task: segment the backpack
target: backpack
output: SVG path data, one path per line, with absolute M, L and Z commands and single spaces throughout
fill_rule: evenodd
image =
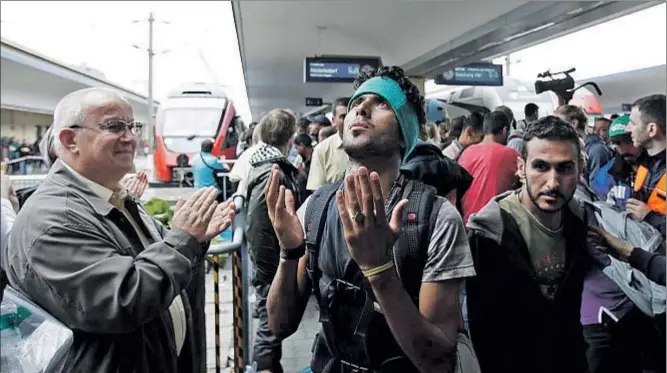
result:
M 438 196 L 445 197 L 452 190 L 456 189 L 457 201 L 457 209 L 462 213 L 461 201 L 463 196 L 472 184 L 473 178 L 467 171 L 454 160 L 448 158 L 434 145 L 427 143 L 419 143 L 406 159 L 400 169 L 402 175 L 410 179 L 418 180 L 435 188 Z
M 402 190 L 395 202 L 407 197 L 408 203 L 403 213 L 400 234 L 394 252 L 397 272 L 413 302 L 417 305 L 421 283 L 422 272 L 425 264 L 429 240 L 443 199 L 437 198 L 436 189 L 419 182 L 401 177 Z M 336 333 L 329 308 L 332 303 L 331 294 L 321 294 L 320 283 L 323 274 L 319 264 L 319 253 L 328 211 L 336 192 L 342 185 L 343 181 L 323 186 L 316 190 L 308 203 L 305 214 L 306 230 L 306 245 L 309 255 L 307 270 L 312 282 L 314 294 L 320 306 L 320 321 L 323 329 L 318 338 L 323 338 L 334 361 L 341 359 L 338 347 L 341 344 L 334 341 Z M 361 337 L 366 341 L 366 330 L 371 331 L 376 335 L 392 337 L 383 317 L 375 317 L 374 306 L 375 302 L 367 302 L 363 310 L 356 309 L 361 313 L 372 317 L 362 317 L 359 325 L 356 326 L 354 334 Z M 367 346 L 385 347 L 385 343 L 376 341 L 363 343 Z M 318 355 L 317 350 L 314 354 L 314 366 L 319 366 Z M 367 352 L 354 350 L 353 355 L 362 356 Z M 399 371 L 410 372 L 409 367 Z M 367 287 L 366 294 L 373 294 Z M 345 354 L 350 354 L 348 346 Z M 339 294 L 337 290 L 333 294 Z M 363 288 L 363 284 L 358 287 Z
M 585 186 L 580 186 L 576 197 L 585 210 L 589 225 L 598 225 L 610 233 L 629 243 L 634 247 L 643 249 L 649 252 L 664 252 L 664 245 L 663 238 L 659 231 L 646 222 L 634 220 L 627 212 L 614 205 L 598 200 L 594 192 Z M 618 285 L 619 287 L 642 312 L 651 317 L 665 312 L 667 308 L 667 295 L 664 287 L 651 281 L 640 271 L 632 268 L 629 263 L 620 260 L 611 255 L 607 255 L 604 261 L 596 260 L 603 273 Z M 594 258 L 597 257 L 596 253 L 592 253 Z

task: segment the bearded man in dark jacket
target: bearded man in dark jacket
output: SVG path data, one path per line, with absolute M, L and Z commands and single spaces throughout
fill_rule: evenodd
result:
M 482 372 L 489 373 L 529 372 L 534 373 L 586 372 L 585 347 L 580 319 L 581 297 L 584 277 L 590 266 L 586 248 L 586 221 L 582 211 L 569 201 L 573 198 L 582 167 L 580 142 L 576 132 L 569 124 L 553 116 L 548 116 L 531 125 L 524 134 L 525 148 L 518 165 L 519 173 L 524 182 L 522 188 L 496 196 L 481 210 L 471 216 L 467 225 L 477 276 L 469 279 L 466 285 L 470 331 Z

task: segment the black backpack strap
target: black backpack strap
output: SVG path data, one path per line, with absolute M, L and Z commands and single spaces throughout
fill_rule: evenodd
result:
M 319 281 L 322 274 L 318 264 L 319 252 L 319 248 L 326 221 L 328 207 L 336 192 L 342 184 L 342 181 L 325 185 L 317 189 L 311 197 L 306 208 L 305 217 L 305 231 L 306 246 L 309 252 L 309 260 L 307 264 L 307 269 L 313 285 L 313 291 L 319 303 L 321 296 L 320 297 Z
M 305 225 L 306 246 L 309 254 L 309 258 L 306 268 L 312 283 L 312 290 L 320 307 L 320 321 L 324 329 L 320 336 L 324 341 L 333 357 L 336 359 L 341 355 L 338 347 L 332 339 L 335 334 L 331 329 L 331 324 L 329 319 L 328 306 L 322 299 L 319 282 L 322 276 L 322 272 L 319 266 L 319 257 L 320 245 L 327 218 L 328 208 L 337 191 L 341 186 L 343 181 L 325 185 L 317 189 L 310 198 L 307 206 L 304 219 Z
M 438 213 L 444 200 L 437 197 L 437 191 L 432 187 L 417 181 L 410 181 L 404 192 L 403 198 L 408 198 L 408 203 L 403 213 L 402 222 L 402 232 L 398 239 L 398 244 L 394 250 L 395 259 L 398 273 L 408 293 L 417 305 L 422 279 L 423 269 L 426 263 L 428 248 Z

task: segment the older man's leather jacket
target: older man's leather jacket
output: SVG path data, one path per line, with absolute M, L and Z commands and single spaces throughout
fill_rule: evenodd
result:
M 190 281 L 193 268 L 199 266 L 205 252 L 193 236 L 179 229 L 167 231 L 147 214 L 135 200 L 125 200 L 125 206 L 135 219 L 141 222 L 151 245 L 144 249 L 132 227 L 121 212 L 98 196 L 85 184 L 73 176 L 61 162 L 57 161 L 44 181 L 23 207 L 18 215 L 9 240 L 6 264 L 10 284 L 74 331 L 74 343 L 62 372 L 97 372 L 101 373 L 150 372 L 171 373 L 196 371 L 192 353 L 194 344 L 190 304 L 184 290 Z M 181 295 L 186 315 L 187 332 L 181 355 L 177 354 L 172 320 L 168 308 L 177 295 Z

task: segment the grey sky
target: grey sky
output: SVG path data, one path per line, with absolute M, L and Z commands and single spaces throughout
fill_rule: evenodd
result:
M 173 2 L 109 1 L 74 2 L 70 1 L 2 1 L 0 8 L 2 23 L 0 32 L 3 38 L 13 41 L 59 61 L 74 65 L 85 64 L 104 73 L 108 80 L 145 94 L 147 90 L 147 64 L 148 28 L 146 19 L 152 10 L 155 16 L 154 48 L 158 54 L 154 57 L 154 93 L 157 100 L 166 95 L 169 90 L 181 83 L 192 82 L 217 82 L 228 86 L 230 96 L 244 119 L 248 120 L 250 115 L 230 2 L 206 1 Z M 141 46 L 142 50 L 135 49 L 133 45 Z
M 146 51 L 148 36 L 146 19 L 151 10 L 157 19 L 155 30 L 155 79 L 154 94 L 158 100 L 175 86 L 185 82 L 217 82 L 229 86 L 230 97 L 245 120 L 249 120 L 250 116 L 231 7 L 228 1 L 156 1 L 85 1 L 2 1 L 0 8 L 2 37 L 13 41 L 60 61 L 75 65 L 85 64 L 103 72 L 109 80 L 142 93 L 147 92 L 147 56 Z M 512 76 L 532 81 L 538 73 L 550 68 L 554 71 L 576 66 L 575 79 L 583 79 L 664 64 L 667 54 L 666 5 L 661 5 L 595 26 L 512 54 Z M 436 88 L 427 81 L 426 92 Z M 143 50 L 134 49 L 132 45 L 139 45 Z M 158 54 L 166 49 L 170 52 Z

